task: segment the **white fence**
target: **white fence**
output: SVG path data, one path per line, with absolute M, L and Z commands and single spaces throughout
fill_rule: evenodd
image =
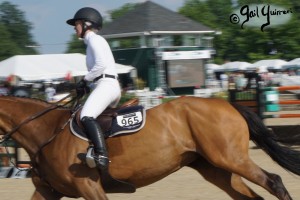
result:
M 148 109 L 156 106 L 161 104 L 162 103 L 164 98 L 176 98 L 181 96 L 166 96 L 163 90 L 159 88 L 158 88 L 154 91 L 149 91 L 148 87 L 143 90 L 133 90 L 128 92 L 128 93 L 133 94 L 139 99 L 139 104 L 145 107 L 145 109 Z M 207 98 L 211 97 L 213 93 L 219 92 L 223 90 L 222 88 L 209 88 L 207 89 L 194 89 L 194 94 L 188 96 L 193 96 Z

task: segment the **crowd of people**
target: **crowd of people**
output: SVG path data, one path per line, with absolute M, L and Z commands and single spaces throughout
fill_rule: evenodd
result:
M 257 87 L 257 83 L 261 84 L 265 87 L 276 86 L 280 86 L 284 84 L 282 80 L 285 78 L 296 77 L 300 77 L 300 70 L 275 71 L 261 71 L 257 70 L 249 71 L 243 71 L 221 72 L 215 72 L 208 75 L 208 79 L 206 84 L 208 88 L 211 87 L 219 87 L 223 90 L 234 89 L 241 90 L 249 88 L 253 88 Z

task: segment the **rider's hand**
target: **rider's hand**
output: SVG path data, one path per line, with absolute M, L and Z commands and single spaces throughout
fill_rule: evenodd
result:
M 88 86 L 86 81 L 83 79 L 77 83 L 76 86 L 76 92 L 78 97 L 80 98 L 84 96 L 84 95 L 89 93 L 90 91 L 90 90 L 89 86 Z

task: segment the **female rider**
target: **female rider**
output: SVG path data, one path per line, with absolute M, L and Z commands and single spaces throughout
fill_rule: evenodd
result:
M 94 82 L 96 86 L 87 99 L 83 107 L 80 117 L 82 123 L 87 133 L 87 135 L 94 145 L 94 158 L 98 167 L 106 169 L 109 161 L 104 138 L 103 133 L 101 128 L 95 119 L 109 106 L 113 107 L 116 106 L 120 99 L 121 93 L 115 66 L 115 61 L 110 48 L 106 40 L 101 36 L 96 33 L 102 28 L 102 16 L 95 8 L 85 7 L 77 11 L 72 19 L 67 20 L 67 24 L 74 26 L 77 36 L 83 39 L 87 47 L 86 50 L 86 63 L 88 70 L 88 72 L 82 80 L 77 84 L 76 89 L 78 95 L 82 96 L 87 93 L 88 89 L 87 82 Z

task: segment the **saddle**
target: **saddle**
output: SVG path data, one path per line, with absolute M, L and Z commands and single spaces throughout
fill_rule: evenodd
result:
M 145 110 L 142 106 L 138 105 L 139 102 L 137 97 L 126 102 L 119 107 L 115 108 L 108 108 L 96 119 L 102 129 L 105 138 L 111 137 L 123 134 L 133 133 L 138 131 L 144 126 L 145 120 Z M 71 132 L 76 136 L 80 138 L 88 141 L 84 128 L 80 120 L 80 114 L 83 107 L 79 107 L 73 114 L 73 117 L 70 123 Z
M 117 116 L 117 111 L 123 108 L 127 108 L 129 107 L 136 106 L 139 104 L 139 100 L 138 98 L 134 98 L 134 99 L 129 100 L 124 103 L 119 107 L 115 108 L 106 108 L 104 112 L 99 116 L 96 119 L 103 131 L 103 132 L 107 132 L 111 127 L 112 122 L 112 118 Z M 80 119 L 80 114 L 82 110 L 82 107 L 81 107 L 76 114 L 76 117 L 75 117 L 77 125 L 80 127 L 78 128 L 84 129 Z

